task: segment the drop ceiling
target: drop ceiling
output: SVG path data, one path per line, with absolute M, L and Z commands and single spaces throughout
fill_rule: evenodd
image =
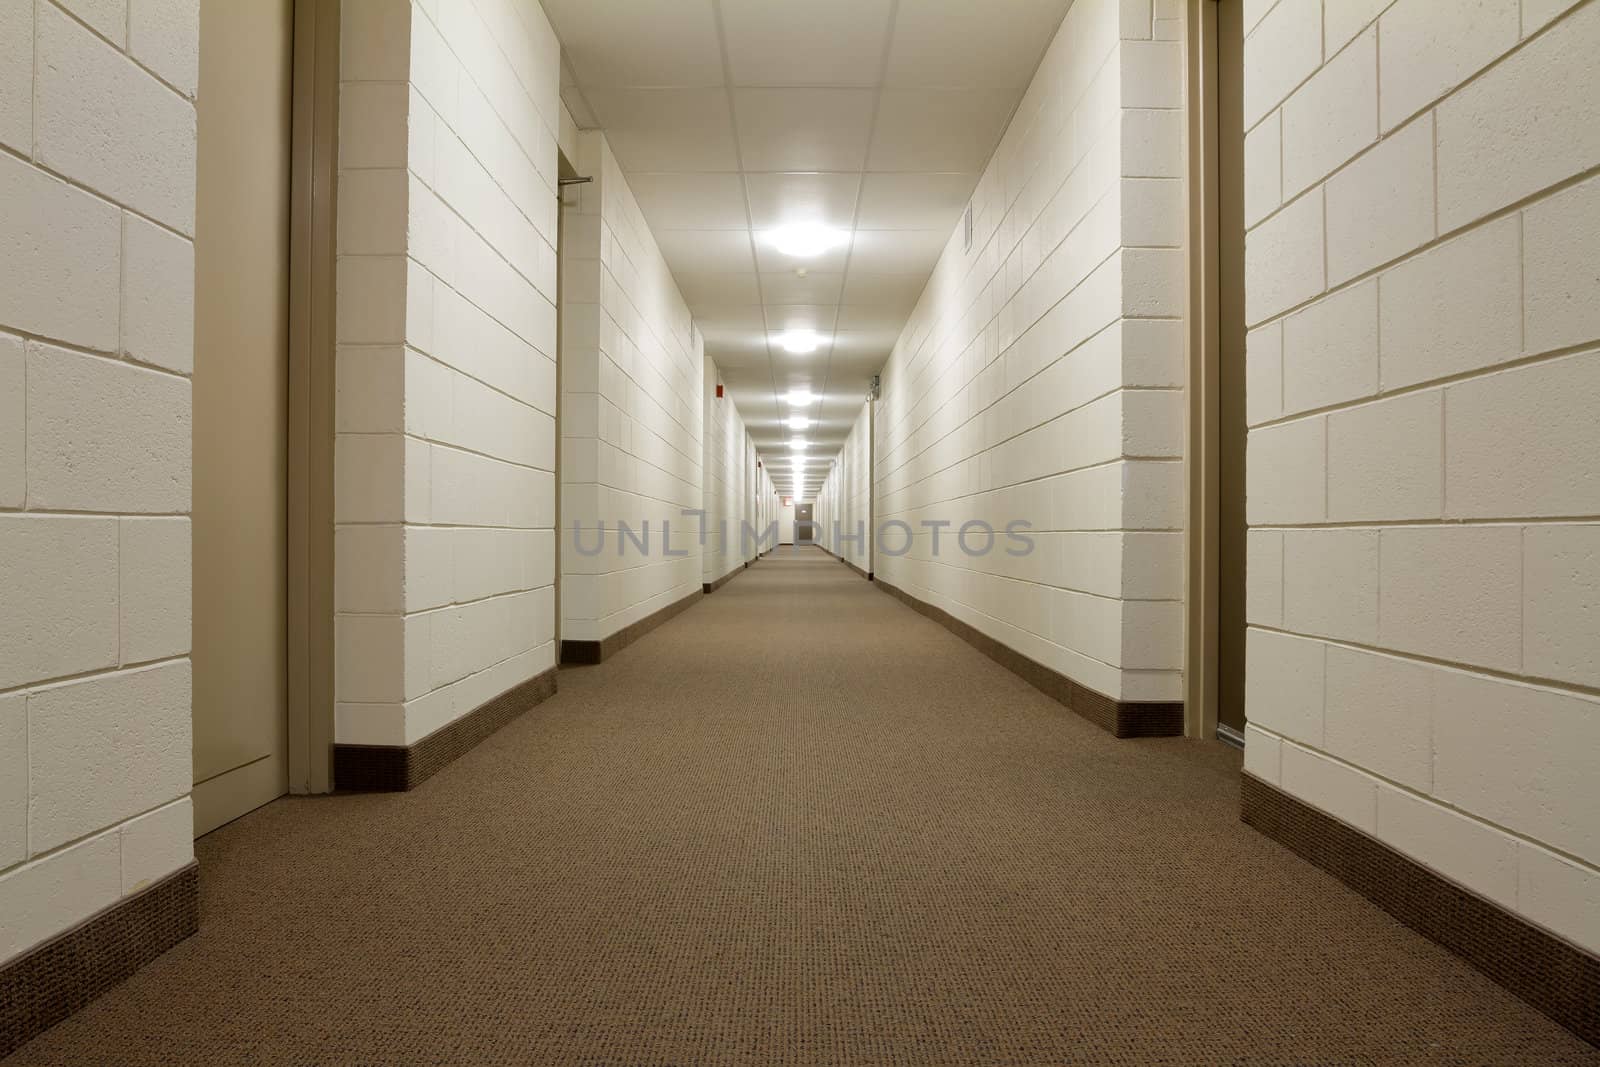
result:
M 780 490 L 810 498 L 842 446 L 869 387 L 900 331 L 1071 0 L 542 0 L 563 45 L 563 97 L 580 128 L 602 127 L 706 341 L 706 346 Z M 842 247 L 805 261 L 779 254 L 764 236 L 776 226 L 798 222 L 821 223 L 852 235 Z M 810 354 L 790 354 L 770 338 L 788 329 L 814 329 L 824 342 Z M 792 436 L 807 440 L 805 475 L 789 480 Z M 783 395 L 805 389 L 822 399 L 792 412 Z M 814 420 L 806 430 L 792 432 L 786 421 L 797 412 Z

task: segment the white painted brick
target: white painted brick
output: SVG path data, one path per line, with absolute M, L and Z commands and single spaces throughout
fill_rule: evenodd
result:
M 1245 128 L 1249 128 L 1318 68 L 1322 60 L 1321 37 L 1322 4 L 1317 0 L 1280 0 L 1248 35 L 1245 42 L 1246 59 L 1243 92 Z
M 189 793 L 192 774 L 191 727 L 191 674 L 188 660 L 104 675 L 33 691 L 28 696 L 30 770 L 31 777 L 30 848 L 35 855 Z
M 0 324 L 108 352 L 117 346 L 121 212 L 97 199 L 0 152 L 0 201 L 8 206 L 0 215 Z
M 1378 299 L 1376 282 L 1371 280 L 1328 296 L 1285 318 L 1283 325 L 1283 404 L 1285 413 L 1295 413 L 1372 395 L 1378 390 Z
M 112 666 L 117 662 L 117 519 L 9 515 L 0 517 L 0 589 L 6 590 L 6 610 L 0 613 L 0 689 Z
M 26 440 L 25 349 L 21 338 L 0 333 L 0 507 L 19 508 L 24 504 L 26 488 Z
M 406 81 L 409 77 L 411 5 L 407 0 L 345 0 L 341 9 L 341 53 L 340 76 L 345 81 Z
M 183 798 L 123 824 L 120 828 L 121 847 L 122 895 L 128 896 L 148 887 L 193 862 L 194 818 L 190 797 Z
M 1181 108 L 1184 100 L 1184 65 L 1183 46 L 1175 42 L 1153 41 L 1128 41 L 1121 45 L 1119 53 L 1122 93 L 1121 103 L 1124 108 Z
M 1378 277 L 1383 387 L 1390 389 L 1444 377 L 1517 358 L 1521 351 L 1521 260 L 1517 218 L 1505 218 L 1481 227 L 1398 264 Z
M 1385 529 L 1382 534 L 1380 645 L 1451 661 L 1514 671 L 1520 667 L 1521 627 L 1521 530 L 1510 526 L 1473 527 L 1447 526 Z
M 1517 907 L 1518 845 L 1512 837 L 1481 822 L 1471 819 L 1422 797 L 1380 784 L 1377 797 L 1377 837 L 1456 883 L 1511 909 Z
M 347 81 L 340 86 L 339 167 L 343 170 L 363 168 L 406 168 L 408 164 L 410 88 L 404 83 Z
M 1121 113 L 1122 129 L 1121 143 L 1122 175 L 1126 177 L 1155 177 L 1178 178 L 1183 176 L 1186 164 L 1183 147 L 1183 113 L 1179 110 L 1126 110 Z
M 1370 645 L 1377 643 L 1379 627 L 1379 533 L 1372 530 L 1322 529 L 1284 531 L 1284 626 L 1292 631 Z
M 1446 514 L 1455 517 L 1567 516 L 1600 514 L 1600 465 L 1574 461 L 1574 457 L 1600 456 L 1600 421 L 1593 416 L 1600 407 L 1600 354 L 1592 351 L 1464 382 L 1446 389 Z
M 1123 314 L 1134 317 L 1151 316 L 1182 316 L 1187 291 L 1186 256 L 1182 250 L 1127 248 L 1122 251 Z
M 38 944 L 71 927 L 116 902 L 120 896 L 120 851 L 117 833 L 109 832 L 79 843 L 59 853 L 0 875 L 0 910 L 8 919 L 0 928 L 0 963 L 8 962 Z
M 192 573 L 190 520 L 186 518 L 128 518 L 120 521 L 120 595 L 119 606 L 121 663 L 137 663 L 187 654 L 191 648 L 191 595 Z
M 1325 470 L 1326 448 L 1324 417 L 1314 417 L 1249 431 L 1247 445 L 1246 490 L 1248 522 L 1252 525 L 1321 522 L 1326 516 Z
M 400 256 L 339 256 L 337 263 L 337 339 L 342 344 L 403 344 L 406 338 L 407 260 Z
M 407 352 L 401 347 L 367 347 L 339 346 L 336 356 L 336 428 L 339 433 L 400 433 L 406 429 L 406 376 Z
M 1332 56 L 1370 24 L 1394 0 L 1332 0 L 1324 4 L 1323 20 L 1324 50 L 1326 55 Z
M 1282 124 L 1281 111 L 1276 111 L 1247 134 L 1244 143 L 1244 222 L 1247 229 L 1252 227 L 1282 204 Z
M 1569 91 L 1569 87 L 1600 83 L 1600 8 L 1586 5 L 1557 27 L 1527 45 L 1441 103 L 1437 109 L 1439 226 L 1446 232 L 1592 167 L 1600 154 L 1600 94 Z
M 1326 185 L 1327 267 L 1329 285 L 1337 284 L 1417 248 L 1435 237 L 1434 208 L 1433 117 L 1425 115 L 1393 133 L 1328 180 Z
M 1184 324 L 1176 320 L 1125 319 L 1120 322 L 1122 369 L 1121 383 L 1125 386 L 1157 386 L 1184 387 L 1187 381 L 1185 365 L 1186 335 Z M 863 471 L 868 467 L 867 446 L 863 437 L 859 462 Z
M 130 60 L 47 3 L 37 9 L 38 26 L 35 113 L 35 159 L 56 171 L 186 234 L 193 234 L 196 125 L 194 105 L 151 77 Z
M 1444 18 L 1433 0 L 1398 0 L 1383 15 L 1378 25 L 1383 39 L 1381 77 L 1381 118 L 1386 131 L 1432 103 L 1516 44 L 1519 36 L 1519 0 L 1475 0 L 1459 5 Z
M 1383 777 L 1425 791 L 1431 786 L 1431 669 L 1411 661 L 1330 645 L 1327 650 L 1323 748 L 1329 753 Z
M 400 523 L 406 519 L 406 439 L 396 434 L 337 434 L 335 445 L 335 522 L 340 523 Z
M 1398 397 L 1332 413 L 1328 418 L 1328 518 L 1334 522 L 1434 518 L 1442 515 L 1443 467 L 1443 392 L 1435 390 Z
M 1263 630 L 1252 627 L 1246 633 L 1246 720 L 1275 734 L 1320 747 L 1324 732 L 1325 645 L 1321 642 Z
M 1275 785 L 1279 784 L 1280 778 L 1282 742 L 1279 738 L 1247 723 L 1245 731 L 1244 771 Z
M 1600 179 L 1592 179 L 1527 208 L 1523 214 L 1524 294 L 1526 321 L 1525 347 L 1532 353 L 1575 344 L 1587 344 L 1600 337 Z
M 1600 806 L 1600 777 L 1593 774 L 1593 753 L 1600 749 L 1600 706 L 1592 699 L 1454 671 L 1440 671 L 1434 682 L 1434 796 L 1454 806 L 1591 862 L 1600 856 L 1600 823 L 1592 815 Z
M 1600 873 L 1591 866 L 1584 866 L 1523 841 L 1518 847 L 1518 885 L 1517 906 L 1521 914 L 1592 953 L 1600 953 Z
M 1122 181 L 1122 245 L 1127 246 L 1182 247 L 1185 241 L 1187 222 L 1183 181 L 1176 179 L 1127 178 Z
M 132 56 L 188 96 L 193 97 L 197 94 L 199 74 L 199 0 L 128 0 L 128 50 Z
M 28 785 L 26 695 L 18 692 L 0 697 L 0 871 L 27 859 L 27 831 Z
M 191 391 L 187 379 L 45 345 L 29 344 L 27 357 L 28 439 L 28 490 L 30 507 L 127 512 L 188 512 L 190 505 L 191 457 Z
M 1600 578 L 1600 525 L 1535 525 L 1524 530 L 1523 593 L 1523 671 L 1528 674 L 1600 689 Z
M 408 173 L 402 169 L 368 169 L 343 172 L 339 179 L 338 246 L 341 255 L 403 255 L 407 250 Z
M 398 614 L 405 610 L 406 573 L 405 528 L 398 525 L 339 526 L 335 532 L 335 610 L 340 613 L 379 613 Z
M 1257 324 L 1320 293 L 1326 287 L 1324 264 L 1323 191 L 1316 188 L 1249 232 L 1246 239 L 1246 320 L 1249 325 Z
M 1283 624 L 1283 546 L 1282 533 L 1278 531 L 1251 530 L 1247 532 L 1246 599 L 1246 618 L 1250 624 L 1277 627 Z
M 32 148 L 33 72 L 33 0 L 0 0 L 0 144 L 30 156 Z
M 1378 80 L 1377 29 L 1371 28 L 1331 60 L 1289 97 L 1282 107 L 1282 178 L 1284 195 L 1292 196 L 1321 179 L 1377 139 Z
M 1252 425 L 1281 417 L 1283 412 L 1282 322 L 1276 321 L 1266 326 L 1248 332 L 1246 340 L 1246 392 L 1247 424 Z
M 1293 744 L 1284 744 L 1282 754 L 1281 788 L 1321 810 L 1370 834 L 1375 831 L 1376 781 L 1359 771 Z
M 119 47 L 126 45 L 126 28 L 128 0 L 62 0 L 60 6 L 74 14 L 97 33 L 107 38 Z
M 1522 36 L 1528 37 L 1577 4 L 1579 0 L 1522 0 Z
M 340 615 L 335 618 L 336 644 L 336 699 L 341 702 L 378 703 L 398 703 L 427 693 L 429 616 L 367 615 Z
M 121 305 L 121 352 L 130 359 L 190 375 L 194 366 L 194 243 L 131 214 L 124 214 L 123 249 L 124 276 Z

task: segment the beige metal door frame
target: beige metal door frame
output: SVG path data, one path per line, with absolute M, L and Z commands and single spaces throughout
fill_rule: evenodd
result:
M 333 698 L 333 465 L 335 377 L 335 221 L 337 158 L 340 0 L 295 0 L 294 15 L 291 146 L 288 517 L 288 785 L 290 793 L 324 793 L 332 790 Z

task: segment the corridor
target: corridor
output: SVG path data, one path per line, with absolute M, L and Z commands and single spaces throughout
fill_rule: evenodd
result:
M 664 1064 L 1422 1063 L 1595 1064 L 1600 1052 L 1239 820 L 1239 756 L 1228 747 L 1177 738 L 1118 742 L 816 549 L 780 548 L 602 665 L 561 670 L 560 691 L 409 793 L 284 798 L 201 839 L 201 931 L 4 1062 L 9 1066 L 113 1062 L 128 1065 L 327 1063 Z

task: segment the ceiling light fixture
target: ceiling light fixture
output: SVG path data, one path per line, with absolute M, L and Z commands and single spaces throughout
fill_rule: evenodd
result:
M 817 332 L 807 329 L 793 329 L 777 335 L 774 339 L 784 350 L 792 354 L 808 354 L 815 351 L 821 344 L 823 339 Z
M 805 388 L 788 392 L 785 397 L 786 402 L 792 407 L 800 407 L 809 405 L 819 399 Z
M 777 251 L 785 255 L 803 258 L 815 257 L 842 245 L 848 240 L 847 232 L 812 222 L 804 222 L 781 226 L 767 232 L 766 239 Z
M 793 430 L 806 430 L 812 422 L 808 417 L 801 415 L 791 416 L 787 421 L 787 427 Z
M 808 442 L 802 438 L 792 438 L 789 443 L 791 450 L 798 452 L 804 452 L 808 446 Z

